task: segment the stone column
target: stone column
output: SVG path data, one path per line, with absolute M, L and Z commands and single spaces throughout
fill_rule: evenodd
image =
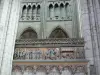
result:
M 13 56 L 14 50 L 15 41 L 17 32 L 18 21 L 19 17 L 20 4 L 20 0 L 13 0 L 12 3 L 11 11 L 10 14 L 9 21 L 7 25 L 8 29 L 6 30 L 7 32 L 5 43 L 4 53 L 1 67 L 2 68 L 0 74 L 1 75 L 11 75 L 12 65 Z M 8 4 L 8 1 L 10 1 L 10 0 L 6 0 Z
M 7 26 L 9 21 L 8 20 L 9 20 L 10 9 L 11 9 L 11 2 L 12 0 L 3 0 L 1 3 L 2 3 L 1 5 L 2 5 L 1 13 L 0 13 L 0 71 L 1 71 L 1 66 L 2 64 L 1 64 L 3 59 L 3 54 L 4 54 L 5 40 L 6 39 Z M 2 2 L 3 2 L 3 3 Z
M 80 23 L 79 25 L 79 20 L 78 16 L 79 14 L 77 13 L 80 13 L 76 11 L 78 11 L 78 5 L 77 7 L 78 4 L 76 0 L 73 0 L 72 3 L 72 13 L 71 11 L 72 15 L 72 19 L 73 25 L 72 34 L 73 36 L 71 37 L 75 38 L 79 38 L 79 36 L 81 33 L 80 31 L 79 33 Z
M 99 31 L 100 33 L 99 25 L 100 27 L 99 22 L 99 18 L 97 17 L 100 17 L 100 15 L 98 14 L 100 11 L 99 5 L 98 2 L 99 4 L 98 0 L 86 0 L 88 1 L 88 5 L 90 6 L 88 6 L 90 14 L 89 13 L 90 20 L 91 32 L 92 42 L 93 54 L 94 60 L 94 64 L 96 71 L 96 75 L 100 75 L 100 36 Z
M 98 51 L 99 55 L 97 55 L 99 58 L 98 62 L 99 64 L 97 67 L 99 68 L 98 71 L 99 71 L 99 75 L 100 75 L 100 5 L 100 1 L 99 3 L 100 0 L 93 0 L 95 1 L 95 8 L 93 8 L 97 11 L 96 12 L 97 17 L 96 15 L 97 20 L 96 24 L 97 23 L 96 25 L 98 25 L 97 28 L 98 29 L 97 32 L 98 36 L 98 40 L 99 44 L 98 43 L 99 48 L 98 46 L 99 50 L 98 49 L 99 53 Z
M 47 8 L 46 2 L 48 1 L 44 0 L 42 1 L 41 14 L 41 18 L 40 31 L 40 39 L 45 39 L 46 37 L 45 32 L 46 34 L 46 19 L 47 15 L 46 10 L 47 12 L 46 8 Z M 45 5 L 45 6 L 44 7 L 44 5 Z
M 79 16 L 79 20 L 80 24 L 79 22 L 80 26 L 80 30 L 82 34 L 81 33 L 81 37 L 83 37 L 85 42 L 85 47 L 84 48 L 85 52 L 85 56 L 88 61 L 89 59 L 89 65 L 94 65 L 92 64 L 94 64 L 93 51 L 94 50 L 92 46 L 94 46 L 92 44 L 92 40 L 93 40 L 91 36 L 91 31 L 90 24 L 91 26 L 89 15 L 91 13 L 89 13 L 87 0 L 77 0 L 78 4 L 79 4 L 78 7 L 78 12 L 80 13 Z M 90 69 L 90 68 L 88 65 L 88 69 Z
M 80 21 L 82 34 L 82 37 L 84 37 L 85 43 L 85 48 L 84 46 L 85 51 L 86 59 L 90 60 L 90 63 L 93 64 L 93 52 L 92 47 L 91 36 L 90 27 L 89 14 L 88 10 L 87 1 L 85 0 L 80 0 L 79 2 L 81 3 L 79 3 L 81 8 L 79 9 L 81 14 L 80 15 Z

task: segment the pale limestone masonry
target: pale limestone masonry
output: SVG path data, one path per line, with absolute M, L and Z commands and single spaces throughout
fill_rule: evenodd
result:
M 85 48 L 84 46 L 85 52 L 85 56 L 88 61 L 89 59 L 88 70 L 88 75 L 100 75 L 100 4 L 99 0 L 67 0 L 72 2 L 71 3 L 73 10 L 74 14 L 73 15 L 72 20 L 66 21 L 53 21 L 47 20 L 47 16 L 48 10 L 46 10 L 48 5 L 48 0 L 0 0 L 0 75 L 11 75 L 12 69 L 13 53 L 14 55 L 15 40 L 20 38 L 20 36 L 23 32 L 23 31 L 29 27 L 33 28 L 37 33 L 39 39 L 44 39 L 48 38 L 50 34 L 56 27 L 60 27 L 68 34 L 70 38 L 84 38 L 85 44 Z M 21 21 L 20 19 L 21 15 L 22 5 L 23 2 L 35 2 L 35 1 L 39 2 L 42 1 L 43 3 L 42 5 L 43 6 L 42 9 L 41 15 L 42 17 L 41 21 L 38 22 L 36 21 L 29 22 L 25 21 Z M 60 1 L 58 0 L 50 0 L 53 1 Z M 45 5 L 43 5 L 43 4 L 47 4 Z

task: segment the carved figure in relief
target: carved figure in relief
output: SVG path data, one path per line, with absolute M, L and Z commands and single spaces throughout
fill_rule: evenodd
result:
M 59 73 L 55 67 L 54 67 L 50 73 L 48 74 L 51 75 L 59 75 Z
M 20 71 L 18 68 L 15 68 L 13 72 L 12 70 L 12 75 L 22 75 L 21 69 Z
M 67 75 L 65 74 L 69 75 L 72 75 L 70 71 L 66 68 L 63 69 L 65 70 L 63 70 L 61 75 Z
M 37 49 L 37 54 L 36 52 L 37 56 L 37 59 L 40 59 L 42 55 L 42 54 L 41 50 Z
M 50 49 L 50 57 L 51 59 L 55 57 L 55 53 L 54 49 Z
M 23 50 L 23 54 L 22 58 L 25 59 L 26 52 L 24 51 Z
M 19 52 L 15 51 L 13 57 L 14 59 L 18 59 L 19 57 L 18 53 Z
M 34 65 L 34 74 L 36 75 L 37 69 L 36 65 L 35 67 Z
M 29 59 L 32 59 L 32 53 L 33 53 L 31 49 L 29 52 Z
M 22 59 L 23 55 L 23 51 L 20 51 L 20 59 Z
M 20 51 L 19 57 L 20 59 L 24 59 L 24 54 L 25 56 L 24 51 Z
M 86 74 L 82 71 L 82 67 L 78 67 L 76 73 L 73 75 L 84 75 Z
M 29 59 L 29 51 L 27 51 L 25 57 L 25 59 Z
M 37 68 L 36 75 L 46 75 L 46 73 L 45 68 L 44 68 L 41 66 L 40 66 Z
M 50 57 L 50 53 L 49 48 L 46 52 L 45 59 L 48 59 Z
M 37 50 L 35 50 L 34 53 L 34 59 L 37 59 Z
M 35 50 L 32 50 L 32 59 L 35 59 Z
M 21 54 L 19 50 L 18 52 L 18 59 L 20 59 L 20 54 Z
M 80 59 L 80 53 L 77 49 L 76 56 L 77 57 L 75 58 Z
M 25 69 L 27 70 L 25 70 L 23 75 L 33 75 L 32 70 L 28 68 Z
M 46 73 L 42 71 L 38 71 L 37 70 L 36 75 L 46 75 Z
M 59 48 L 55 48 L 56 58 L 57 60 L 60 56 L 60 53 Z

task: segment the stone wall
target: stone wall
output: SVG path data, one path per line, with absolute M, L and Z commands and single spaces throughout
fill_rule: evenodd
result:
M 87 59 L 91 60 L 90 62 L 91 67 L 92 65 L 92 63 L 94 67 L 94 71 L 97 71 L 90 74 L 96 75 L 100 75 L 99 69 L 100 71 L 100 65 L 99 67 L 100 63 L 99 65 L 100 59 L 99 55 L 100 57 L 99 47 L 100 43 L 99 45 L 100 42 L 99 41 L 100 36 L 99 33 L 100 31 L 99 26 L 100 26 L 99 22 L 100 18 L 99 20 L 100 17 L 99 16 L 100 12 L 99 14 L 100 10 L 100 8 L 98 0 L 85 0 L 80 2 L 83 2 L 81 3 L 82 7 L 83 8 L 84 8 L 86 12 L 84 14 L 84 10 L 82 11 L 82 15 L 80 15 L 84 17 L 80 18 L 83 20 L 82 27 L 83 36 L 86 42 L 85 46 L 86 54 Z M 93 69 L 90 67 L 89 67 L 91 71 Z M 94 74 L 95 73 L 97 74 Z
M 1 12 L 0 16 L 1 14 L 0 19 L 0 35 L 1 33 L 0 38 L 0 73 L 1 71 L 1 66 L 3 62 L 1 61 L 3 61 L 3 57 L 5 45 L 6 36 L 7 34 L 6 35 L 8 24 L 9 16 L 11 4 L 11 1 L 7 0 L 3 0 L 3 3 L 5 4 L 1 4 L 1 9 L 2 7 Z M 1 3 L 2 3 L 2 2 L 1 1 Z M 5 15 L 5 16 L 4 17 L 4 15 Z
M 100 37 L 99 33 L 100 27 L 99 28 L 100 23 L 99 21 L 100 19 L 99 14 L 100 16 L 100 11 L 99 4 L 98 0 L 75 0 L 77 1 L 78 13 L 78 17 L 80 28 L 81 37 L 84 37 L 85 42 L 85 46 L 84 48 L 86 52 L 86 58 L 91 61 L 90 62 L 89 65 L 94 65 L 96 69 L 96 74 L 94 75 L 100 75 L 99 71 L 100 69 L 100 63 L 99 65 L 100 60 L 100 56 L 99 52 L 100 54 L 99 48 L 100 43 L 99 39 Z M 0 75 L 11 75 L 12 61 L 14 59 L 12 59 L 14 51 L 15 39 L 17 32 L 18 21 L 19 15 L 20 10 L 17 9 L 20 9 L 20 3 L 19 1 L 21 0 L 3 0 L 4 2 L 3 6 L 1 7 L 3 8 L 2 11 L 0 18 Z M 48 32 L 45 32 L 47 31 L 46 28 L 48 28 L 49 28 L 50 23 L 49 25 L 49 22 L 47 27 L 46 27 L 47 23 L 46 24 L 45 19 L 44 21 L 43 19 L 41 24 L 37 23 L 38 27 L 36 25 L 33 27 L 36 27 L 41 30 L 36 32 L 45 34 L 47 35 L 42 35 L 44 39 L 45 38 L 50 35 L 47 33 L 52 30 L 48 30 Z M 39 26 L 40 24 L 42 28 L 42 29 L 38 28 Z M 21 35 L 21 31 L 22 30 L 18 28 L 20 32 Z M 70 37 L 72 37 L 72 33 L 71 35 L 69 31 Z M 20 35 L 18 35 L 18 39 L 19 37 Z M 88 65 L 88 69 L 90 68 Z M 45 7 L 46 6 L 42 7 L 45 8 Z M 67 28 L 66 26 L 65 30 Z M 44 30 L 43 28 L 44 28 L 46 29 Z M 20 22 L 19 25 L 21 24 Z M 41 35 L 40 36 L 42 39 Z M 71 26 L 70 28 L 72 28 Z M 45 1 L 44 2 L 45 4 Z
M 1 17 L 1 23 L 0 23 L 2 27 L 2 31 L 0 33 L 1 33 L 0 37 L 1 37 L 0 43 L 2 43 L 0 46 L 1 47 L 0 51 L 1 49 L 0 54 L 0 75 L 11 75 L 11 70 L 13 57 L 14 45 L 17 28 L 19 15 L 19 10 L 18 10 L 20 5 L 20 1 L 18 0 L 19 1 L 15 0 L 11 1 L 13 0 L 4 0 L 4 4 Z
M 77 11 L 76 13 L 77 8 L 74 1 L 73 0 L 69 1 L 66 1 L 66 3 L 63 2 L 65 1 L 59 1 L 59 2 L 55 0 L 51 1 L 53 0 L 50 1 L 50 0 L 47 1 L 43 0 L 41 2 L 39 1 L 35 1 L 29 0 L 29 2 L 25 1 L 27 0 L 23 1 L 21 9 L 22 9 L 22 8 L 25 4 L 28 8 L 29 4 L 32 8 L 32 5 L 36 5 L 36 7 L 38 3 L 42 3 L 39 5 L 41 5 L 40 16 L 40 20 L 34 20 L 31 18 L 29 20 L 25 19 L 23 20 L 22 18 L 19 23 L 17 35 L 17 38 L 18 40 L 21 34 L 26 28 L 30 27 L 34 29 L 37 33 L 38 34 L 38 38 L 48 38 L 53 30 L 57 28 L 58 27 L 65 31 L 68 35 L 71 39 L 72 38 L 79 37 L 80 33 L 78 32 L 80 31 L 79 28 L 78 20 L 76 16 Z M 63 20 L 60 15 L 58 18 L 58 20 L 55 16 L 53 17 L 48 17 L 49 11 L 49 5 L 52 4 L 54 5 L 57 4 L 60 6 L 61 3 L 63 3 L 63 4 L 69 3 L 71 8 L 70 7 L 71 11 L 69 12 L 70 11 L 66 12 L 71 14 L 67 15 L 67 17 L 63 17 Z M 24 19 L 26 16 L 26 18 L 29 16 L 25 15 L 24 14 Z M 22 10 L 20 13 L 20 18 L 22 14 L 22 12 L 21 14 Z M 37 17 L 33 15 L 33 16 L 30 16 L 33 17 L 34 16 L 36 19 Z M 72 16 L 68 18 L 69 15 L 70 15 Z M 55 15 L 54 13 L 53 11 L 53 15 Z M 64 14 L 64 13 L 65 12 L 61 13 Z M 75 9 L 73 8 L 76 7 Z M 32 12 L 31 13 L 32 15 Z
M 100 11 L 99 4 L 98 0 L 88 0 L 88 3 L 89 7 L 88 5 L 89 10 L 88 8 L 90 15 L 89 13 L 90 22 L 91 36 L 92 42 L 93 56 L 94 60 L 94 64 L 96 71 L 96 75 L 100 75 L 99 69 L 100 71 L 100 66 L 99 61 L 100 63 L 100 58 L 99 45 L 100 45 L 99 42 L 100 44 L 99 39 L 100 38 L 99 33 L 100 32 L 99 29 L 100 31 L 99 26 L 99 17 L 98 19 L 100 12 L 99 14 Z

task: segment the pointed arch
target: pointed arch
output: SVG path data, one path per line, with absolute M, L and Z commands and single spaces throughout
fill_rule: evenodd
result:
M 25 17 L 27 13 L 27 8 L 25 4 L 22 9 L 22 17 Z
M 66 7 L 70 4 L 68 3 L 66 3 L 65 6 Z
M 34 4 L 32 7 L 32 16 L 36 16 L 36 6 Z
M 65 5 L 65 9 L 66 17 L 68 12 L 68 7 L 69 3 L 66 3 Z
M 29 5 L 27 9 L 27 16 L 31 17 L 29 16 L 31 16 L 32 9 L 30 5 Z
M 53 9 L 53 5 L 51 3 L 49 6 L 49 17 L 53 17 L 53 13 L 54 13 Z
M 39 4 L 37 7 L 37 15 L 40 15 L 40 11 L 41 7 Z
M 21 34 L 20 39 L 37 39 L 38 37 L 36 31 L 30 27 L 29 27 Z
M 62 17 L 66 16 L 63 14 L 65 14 L 64 9 L 64 4 L 62 2 L 60 5 L 60 16 Z
M 62 28 L 58 26 L 58 27 L 55 28 L 51 33 L 49 37 L 50 38 L 69 38 L 68 34 L 63 30 L 65 29 L 62 29 Z
M 54 9 L 55 17 L 58 18 L 60 14 L 58 13 L 60 12 L 59 5 L 57 3 L 54 5 Z

